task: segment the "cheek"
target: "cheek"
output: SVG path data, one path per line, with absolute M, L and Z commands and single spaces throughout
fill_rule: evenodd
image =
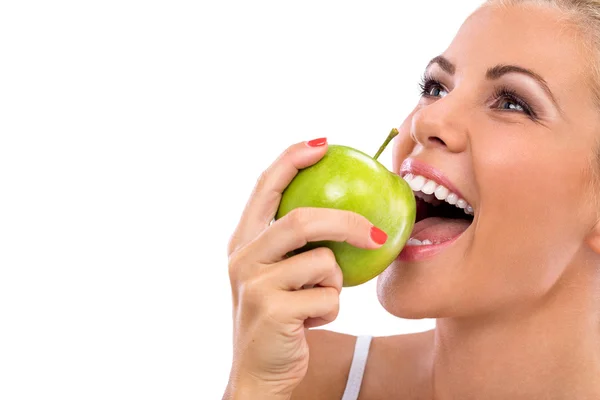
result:
M 537 136 L 530 132 L 500 133 L 483 137 L 473 150 L 474 167 L 480 195 L 480 220 L 477 227 L 476 241 L 482 257 L 505 266 L 494 270 L 506 275 L 504 278 L 514 284 L 523 284 L 530 288 L 537 283 L 540 290 L 545 290 L 555 282 L 574 256 L 583 241 L 584 229 L 584 219 L 580 213 L 585 185 L 586 152 L 560 142 L 552 132 L 546 131 Z

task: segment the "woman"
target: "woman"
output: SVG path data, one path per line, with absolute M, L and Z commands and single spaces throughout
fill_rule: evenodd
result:
M 234 307 L 234 359 L 225 399 L 464 399 L 600 399 L 600 208 L 597 199 L 600 192 L 598 145 L 600 138 L 600 0 L 489 1 L 468 18 L 447 50 L 427 66 L 420 102 L 402 124 L 394 145 L 394 171 L 408 178 L 420 193 L 424 182 L 413 183 L 417 174 L 432 179 L 464 197 L 463 208 L 472 207 L 474 219 L 430 219 L 414 229 L 413 238 L 434 243 L 422 245 L 413 240 L 405 253 L 378 277 L 378 298 L 389 312 L 401 318 L 436 318 L 436 329 L 428 332 L 371 339 L 306 328 L 324 325 L 336 317 L 342 278 L 331 252 L 323 248 L 284 259 L 286 252 L 314 240 L 344 240 L 358 247 L 377 248 L 386 237 L 360 215 L 325 209 L 299 210 L 270 225 L 282 192 L 298 170 L 317 162 L 327 150 L 325 139 L 292 145 L 261 177 L 229 245 Z M 315 288 L 295 290 L 314 283 Z

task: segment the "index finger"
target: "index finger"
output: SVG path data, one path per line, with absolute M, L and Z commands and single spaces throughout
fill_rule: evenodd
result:
M 277 212 L 282 193 L 297 174 L 299 170 L 315 164 L 324 156 L 327 150 L 327 138 L 320 138 L 309 141 L 297 143 L 287 149 L 262 173 L 245 207 L 237 227 L 229 242 L 228 249 L 228 256 L 251 241 L 267 228 Z

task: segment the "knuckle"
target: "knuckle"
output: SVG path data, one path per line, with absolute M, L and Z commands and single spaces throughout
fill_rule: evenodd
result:
M 329 264 L 328 265 L 330 274 L 334 279 L 335 284 L 338 291 L 338 293 L 341 289 L 343 282 L 343 274 L 341 269 L 334 257 L 334 260 Z
M 255 192 L 258 192 L 263 191 L 266 186 L 269 179 L 270 174 L 269 169 L 265 169 L 259 176 L 256 181 L 255 188 Z
M 259 192 L 264 190 L 268 185 L 268 183 L 272 174 L 271 172 L 277 164 L 283 161 L 284 162 L 291 157 L 294 152 L 294 146 L 290 146 L 282 152 L 278 158 L 267 168 L 261 173 L 257 179 L 255 187 L 255 192 Z
M 242 258 L 240 255 L 241 251 L 237 251 L 230 254 L 228 260 L 228 270 L 230 278 L 231 278 L 237 277 L 238 269 L 239 271 L 239 266 L 242 262 L 241 258 Z
M 256 272 L 258 266 L 249 260 L 249 254 L 250 250 L 246 247 L 242 247 L 231 254 L 228 260 L 228 271 L 230 280 L 232 287 L 244 285 L 246 280 L 251 279 Z
M 336 262 L 335 255 L 333 251 L 330 248 L 326 247 L 320 247 L 316 249 L 317 251 L 318 257 L 322 259 L 322 261 L 328 264 L 335 264 Z
M 355 229 L 362 227 L 362 221 L 361 216 L 355 213 L 351 212 L 345 212 L 345 222 L 348 228 L 352 230 Z
M 240 291 L 244 283 L 244 277 L 242 273 L 243 269 L 238 266 L 237 261 L 230 261 L 229 266 L 229 270 L 228 272 L 230 285 L 232 293 L 235 299 L 239 298 Z
M 291 145 L 288 147 L 281 153 L 280 158 L 281 159 L 287 159 L 292 156 L 295 152 L 296 148 L 296 145 Z
M 326 247 L 320 247 L 315 249 L 313 254 L 315 263 L 316 262 L 322 265 L 327 267 L 329 269 L 333 269 L 333 267 L 337 267 L 337 262 L 335 256 L 333 252 L 330 248 Z
M 289 212 L 287 216 L 288 222 L 292 230 L 299 234 L 303 234 L 305 231 L 305 223 L 309 220 L 309 216 L 310 210 L 307 208 L 297 208 Z
M 336 286 L 335 288 L 338 293 L 338 296 L 341 292 L 343 287 L 343 281 L 344 279 L 342 271 L 338 266 L 335 273 L 336 281 Z
M 338 291 L 335 288 L 329 287 L 325 288 L 324 288 L 323 292 L 324 301 L 331 306 L 332 310 L 333 309 L 339 308 L 339 301 L 340 303 L 339 295 Z
M 333 321 L 334 320 L 338 317 L 340 309 L 339 303 L 338 303 L 334 305 L 330 311 L 329 315 L 329 319 Z
M 242 303 L 248 308 L 255 310 L 264 308 L 265 289 L 260 279 L 249 279 L 244 281 L 239 284 L 239 297 Z

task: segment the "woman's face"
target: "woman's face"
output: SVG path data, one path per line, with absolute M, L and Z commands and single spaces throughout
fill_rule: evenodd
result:
M 378 278 L 378 294 L 380 301 L 388 311 L 400 317 L 413 318 L 473 315 L 512 307 L 539 299 L 590 255 L 584 241 L 597 220 L 597 213 L 591 201 L 594 191 L 591 172 L 600 126 L 588 69 L 591 59 L 581 45 L 583 39 L 559 20 L 560 12 L 552 9 L 514 7 L 506 9 L 486 7 L 479 10 L 466 21 L 449 47 L 426 71 L 425 93 L 414 110 L 403 123 L 394 146 L 394 169 L 398 174 L 405 159 L 420 161 L 440 171 L 474 209 L 474 220 L 456 240 L 439 252 L 418 260 L 396 261 Z

